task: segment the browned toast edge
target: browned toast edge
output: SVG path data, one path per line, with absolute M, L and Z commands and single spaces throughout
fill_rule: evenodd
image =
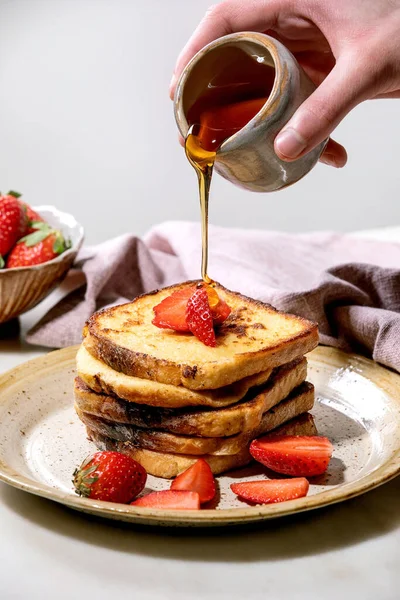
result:
M 83 412 L 75 405 L 75 409 L 81 421 L 92 430 L 95 430 L 106 436 L 123 442 L 128 441 L 134 446 L 139 448 L 163 452 L 178 454 L 201 455 L 205 454 L 220 455 L 233 455 L 239 452 L 254 439 L 266 433 L 301 414 L 312 409 L 314 402 L 314 386 L 308 382 L 304 382 L 290 393 L 288 397 L 264 414 L 259 425 L 252 430 L 229 437 L 206 437 L 181 435 L 155 429 L 143 429 L 135 426 L 112 422 Z
M 110 313 L 114 310 L 136 302 L 145 296 L 157 294 L 160 290 L 155 290 L 147 294 L 140 295 L 131 302 L 99 311 L 89 318 L 84 329 L 85 347 L 94 356 L 115 370 L 129 375 L 171 384 L 176 386 L 181 385 L 191 389 L 215 389 L 235 382 L 238 378 L 237 373 L 240 373 L 240 379 L 267 369 L 276 367 L 302 356 L 316 347 L 319 340 L 317 325 L 301 317 L 282 312 L 262 301 L 253 299 L 227 289 L 217 283 L 216 288 L 240 297 L 243 301 L 254 305 L 258 308 L 266 308 L 289 318 L 303 323 L 305 327 L 304 331 L 266 349 L 254 352 L 237 354 L 233 360 L 219 364 L 217 370 L 208 369 L 203 365 L 194 365 L 177 363 L 132 350 L 116 344 L 111 340 L 101 335 L 96 326 L 96 319 L 99 315 Z M 200 281 L 188 281 L 162 289 L 172 289 L 176 290 L 183 286 L 196 284 Z M 252 360 L 247 360 L 250 355 Z M 204 363 L 208 365 L 213 363 Z
M 99 450 L 109 450 L 122 452 L 140 463 L 150 475 L 170 479 L 176 476 L 192 465 L 199 457 L 195 456 L 170 454 L 134 448 L 129 442 L 119 442 L 101 435 L 86 428 L 90 440 L 96 445 Z M 204 455 L 203 457 L 209 464 L 213 473 L 218 475 L 247 465 L 253 460 L 247 448 L 240 454 L 226 456 Z M 316 435 L 317 431 L 312 415 L 309 413 L 305 413 L 286 423 L 277 429 L 271 432 L 271 435 Z

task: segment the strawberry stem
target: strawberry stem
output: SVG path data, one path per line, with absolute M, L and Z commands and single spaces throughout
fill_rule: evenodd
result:
M 65 241 L 63 236 L 61 232 L 57 230 L 56 235 L 56 237 L 53 245 L 53 249 L 54 253 L 58 254 L 62 254 L 66 248 L 65 245 Z
M 45 228 L 39 229 L 25 236 L 18 241 L 18 243 L 24 243 L 27 247 L 31 247 L 36 245 L 46 239 L 50 234 L 55 233 L 54 229 L 53 231 L 48 225 Z
M 22 195 L 22 194 L 16 191 L 12 190 L 10 190 L 7 195 L 12 196 L 17 199 L 21 197 Z

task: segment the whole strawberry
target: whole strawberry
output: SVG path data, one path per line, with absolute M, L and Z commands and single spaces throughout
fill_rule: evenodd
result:
M 25 211 L 27 217 L 28 225 L 28 229 L 26 232 L 26 234 L 32 233 L 40 227 L 40 223 L 44 222 L 44 219 L 26 203 L 20 200 L 20 203 Z
M 69 247 L 69 243 L 64 238 L 61 232 L 53 229 L 47 223 L 36 223 L 37 229 L 32 233 L 20 239 L 11 251 L 7 259 L 6 264 L 7 268 L 23 267 L 41 264 L 51 260 L 63 252 Z
M 10 251 L 19 239 L 25 234 L 27 227 L 27 218 L 26 214 L 18 200 L 13 195 L 0 195 L 0 269 L 4 264 L 3 257 L 10 252 Z
M 22 194 L 16 191 L 12 190 L 6 195 L 16 198 L 19 202 L 23 209 L 26 215 L 27 224 L 23 235 L 27 235 L 33 232 L 40 227 L 36 226 L 41 224 L 45 220 L 25 202 L 21 200 Z
M 133 500 L 143 489 L 147 478 L 147 474 L 144 468 L 138 463 L 129 457 L 119 452 L 104 451 L 98 452 L 86 459 L 79 468 L 75 470 L 73 482 L 75 490 L 78 495 L 93 499 L 126 504 Z

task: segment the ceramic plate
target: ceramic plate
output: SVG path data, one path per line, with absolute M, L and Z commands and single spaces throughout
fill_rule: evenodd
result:
M 144 524 L 186 526 L 216 526 L 249 523 L 321 507 L 359 495 L 387 481 L 400 472 L 400 376 L 358 356 L 345 354 L 330 348 L 320 347 L 309 355 L 309 379 L 316 387 L 317 398 L 313 412 L 319 434 L 328 436 L 334 444 L 334 454 L 327 473 L 313 482 L 307 497 L 283 503 L 253 507 L 237 500 L 229 487 L 232 481 L 264 477 L 261 466 L 249 467 L 218 477 L 220 497 L 217 509 L 205 509 L 198 511 L 176 511 L 152 510 L 79 498 L 73 491 L 71 479 L 74 468 L 95 448 L 86 438 L 85 429 L 73 411 L 73 384 L 76 347 L 53 352 L 22 365 L 0 377 L 0 480 L 21 489 L 57 501 L 75 509 L 109 518 Z M 168 488 L 169 481 L 149 476 L 146 488 L 154 490 Z

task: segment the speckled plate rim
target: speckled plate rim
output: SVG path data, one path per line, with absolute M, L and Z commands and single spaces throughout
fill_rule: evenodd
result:
M 22 475 L 0 460 L 0 480 L 18 489 L 58 502 L 76 510 L 111 519 L 151 525 L 200 526 L 204 527 L 245 524 L 289 515 L 322 507 L 347 500 L 371 490 L 400 474 L 400 444 L 393 449 L 390 456 L 379 468 L 355 481 L 335 487 L 312 496 L 277 504 L 244 508 L 189 510 L 166 510 L 141 508 L 118 504 L 91 500 L 68 494 Z M 310 363 L 314 360 L 327 365 L 342 368 L 355 360 L 363 365 L 369 379 L 389 395 L 396 408 L 400 408 L 400 375 L 388 370 L 372 361 L 353 354 L 347 354 L 332 348 L 321 346 L 308 355 Z M 36 358 L 16 367 L 0 376 L 0 405 L 2 393 L 11 387 L 14 383 L 34 374 L 41 377 L 47 372 L 63 367 L 70 368 L 75 366 L 75 356 L 79 346 L 73 346 Z M 400 425 L 395 431 L 400 440 Z

